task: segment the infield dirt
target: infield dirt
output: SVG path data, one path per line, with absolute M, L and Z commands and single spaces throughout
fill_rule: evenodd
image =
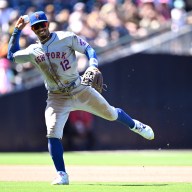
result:
M 192 182 L 192 166 L 178 166 L 180 167 L 172 166 L 67 166 L 67 171 L 70 178 L 70 182 Z M 10 166 L 4 165 L 0 167 L 0 181 L 46 181 L 51 182 L 56 175 L 56 173 L 53 166 L 16 166 L 12 165 Z

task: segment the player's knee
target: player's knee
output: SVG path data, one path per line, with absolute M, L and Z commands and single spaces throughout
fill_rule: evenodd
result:
M 111 121 L 115 121 L 117 119 L 113 117 L 115 116 L 109 116 L 108 115 L 107 120 Z
M 110 121 L 115 121 L 116 120 L 118 116 L 117 112 L 113 106 L 112 109 L 108 111 L 107 111 L 106 115 L 106 119 Z
M 62 133 L 57 131 L 57 132 L 54 130 L 48 130 L 47 133 L 46 137 L 49 138 L 55 138 L 62 139 L 63 135 Z

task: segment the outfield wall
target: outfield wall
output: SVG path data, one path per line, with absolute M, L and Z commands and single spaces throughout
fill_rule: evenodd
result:
M 107 91 L 103 93 L 104 97 L 108 100 L 111 105 L 122 108 L 126 111 L 133 117 L 149 124 L 153 127 L 155 134 L 155 141 L 148 141 L 131 132 L 127 128 L 116 122 L 111 122 L 95 117 L 94 130 L 96 140 L 93 149 L 172 149 L 192 149 L 192 141 L 191 137 L 192 133 L 192 101 L 192 66 L 191 57 L 187 56 L 154 55 L 138 54 L 109 63 L 107 63 L 101 67 L 104 77 L 104 81 L 108 86 Z M 47 150 L 46 134 L 46 130 L 44 122 L 44 109 L 46 105 L 46 92 L 44 86 L 40 86 L 34 88 L 13 94 L 6 95 L 0 98 L 0 104 L 1 108 L 0 115 L 1 119 L 0 124 L 0 151 L 42 151 Z

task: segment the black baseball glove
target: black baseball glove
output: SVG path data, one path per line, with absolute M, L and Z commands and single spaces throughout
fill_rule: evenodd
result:
M 92 67 L 88 67 L 84 74 L 83 73 L 81 84 L 84 85 L 88 86 L 88 85 L 93 87 L 94 88 L 100 93 L 102 93 L 103 87 L 103 78 L 102 74 L 99 70 L 98 68 L 91 66 Z

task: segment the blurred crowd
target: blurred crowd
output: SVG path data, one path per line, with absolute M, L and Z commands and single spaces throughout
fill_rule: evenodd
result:
M 181 25 L 185 22 L 183 19 L 185 14 L 192 9 L 192 0 L 111 0 L 86 0 L 82 1 L 72 0 L 71 1 L 65 0 L 0 0 L 0 34 L 1 38 L 0 45 L 0 94 L 4 94 L 12 91 L 13 90 L 22 88 L 23 82 L 22 74 L 29 70 L 33 69 L 32 63 L 28 63 L 15 65 L 6 59 L 9 39 L 14 29 L 15 23 L 20 15 L 30 15 L 30 13 L 40 10 L 44 10 L 50 22 L 50 31 L 61 30 L 69 30 L 74 32 L 88 41 L 94 48 L 107 46 L 109 42 L 116 41 L 123 36 L 127 36 L 131 39 L 137 37 L 144 37 L 148 35 L 149 31 L 157 30 L 162 26 L 169 21 L 173 21 L 172 29 L 177 31 Z M 36 41 L 36 36 L 31 30 L 28 24 L 21 33 L 20 44 L 21 49 Z M 82 65 L 79 66 L 79 70 L 83 71 L 86 64 L 86 59 L 83 57 L 79 57 L 79 61 Z

